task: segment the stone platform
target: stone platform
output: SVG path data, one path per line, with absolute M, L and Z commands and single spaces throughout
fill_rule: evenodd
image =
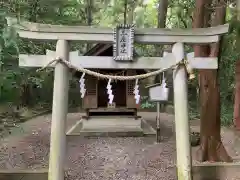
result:
M 92 136 L 108 136 L 112 137 L 117 136 L 140 136 L 151 135 L 155 135 L 156 131 L 143 119 L 141 118 L 135 119 L 134 117 L 130 116 L 131 117 L 123 116 L 94 116 L 92 117 L 91 117 L 87 120 L 82 118 L 74 125 L 67 131 L 67 135 L 71 135 Z

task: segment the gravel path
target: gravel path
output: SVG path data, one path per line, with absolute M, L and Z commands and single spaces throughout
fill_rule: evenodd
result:
M 121 138 L 83 138 L 75 136 L 68 137 L 68 143 L 66 165 L 66 172 L 67 180 L 89 180 L 87 179 L 96 180 L 154 180 L 158 179 L 167 180 L 174 180 L 175 178 L 174 161 L 175 157 L 175 146 L 174 135 L 169 136 L 169 132 L 165 134 L 163 133 L 163 142 L 159 144 L 155 144 L 155 137 Z M 0 154 L 0 169 L 40 169 L 48 167 L 50 124 L 50 116 L 44 116 L 30 122 L 26 125 L 24 134 L 6 139 L 1 145 Z M 68 117 L 68 126 L 73 123 L 79 118 L 79 114 L 70 114 Z
M 87 139 L 80 139 L 77 137 L 72 137 L 69 141 L 68 146 L 69 144 L 68 154 L 72 154 L 68 160 L 68 174 L 71 178 L 75 179 L 79 178 L 89 180 L 87 179 L 102 180 L 110 179 L 117 180 L 138 180 L 175 179 L 174 170 L 173 154 L 175 153 L 174 146 L 174 141 L 170 141 L 166 146 L 164 143 L 160 144 L 154 144 L 154 138 L 109 138 Z
M 175 148 L 174 125 L 172 116 L 164 115 L 163 114 L 161 128 L 162 142 L 158 144 L 155 143 L 155 137 L 141 137 L 135 138 L 131 137 L 125 138 L 84 138 L 76 136 L 69 136 L 68 138 L 66 166 L 66 180 L 151 180 L 176 180 L 175 157 Z M 23 125 L 24 132 L 8 138 L 2 141 L 0 148 L 0 169 L 37 169 L 48 168 L 48 162 L 50 141 L 49 143 L 51 116 L 42 116 L 30 121 Z M 80 114 L 69 114 L 68 117 L 67 126 L 70 127 L 79 119 Z M 146 120 L 154 124 L 155 114 L 153 113 L 147 113 Z

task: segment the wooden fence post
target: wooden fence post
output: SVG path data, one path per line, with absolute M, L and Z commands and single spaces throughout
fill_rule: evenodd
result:
M 190 139 L 189 134 L 190 136 L 190 131 L 188 113 L 188 99 L 187 78 L 187 74 L 185 65 L 179 65 L 174 71 L 173 77 L 174 91 L 174 98 L 175 118 L 175 122 L 176 140 L 177 158 L 177 162 L 178 180 L 192 180 L 192 176 L 191 169 L 192 167 Z M 182 43 L 176 43 L 173 48 L 173 53 L 176 57 L 178 59 L 184 59 L 184 47 Z
M 61 63 L 55 65 L 54 82 L 53 98 L 52 111 L 51 134 L 50 144 L 51 143 L 50 147 L 49 170 L 48 180 L 64 180 L 64 165 L 66 150 L 66 136 L 65 132 L 66 128 L 66 121 L 68 109 L 68 100 L 69 78 L 69 72 L 68 67 Z M 65 60 L 69 60 L 69 51 L 68 42 L 65 40 L 58 40 L 56 47 L 56 55 L 61 58 Z

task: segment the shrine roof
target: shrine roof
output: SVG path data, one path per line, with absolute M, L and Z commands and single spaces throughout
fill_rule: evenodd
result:
M 112 47 L 112 44 L 104 44 L 100 43 L 95 45 L 85 53 L 84 56 L 91 56 L 98 55 L 102 52 L 111 47 Z
M 113 45 L 111 44 L 105 44 L 99 43 L 94 46 L 84 54 L 82 55 L 87 56 L 113 56 Z M 145 73 L 145 70 L 143 69 L 138 69 L 137 72 L 137 74 Z M 79 72 L 75 72 L 75 76 L 79 78 L 81 77 L 81 73 Z M 133 54 L 137 55 L 136 52 Z

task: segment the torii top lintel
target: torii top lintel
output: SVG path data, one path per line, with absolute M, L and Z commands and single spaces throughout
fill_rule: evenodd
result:
M 114 39 L 113 30 L 112 28 L 92 27 L 88 26 L 75 26 L 55 25 L 35 23 L 24 21 L 17 22 L 17 19 L 8 17 L 7 20 L 8 25 L 14 27 L 18 33 L 20 37 L 25 38 L 31 39 L 48 40 L 59 40 L 57 39 L 72 40 L 83 41 L 97 43 L 113 43 Z M 219 41 L 219 36 L 224 34 L 228 32 L 229 28 L 229 24 L 225 24 L 214 27 L 206 28 L 184 29 L 165 29 L 149 28 L 135 29 L 134 42 L 138 43 L 147 44 L 171 44 L 177 42 L 187 43 L 194 44 L 207 44 L 217 42 Z

